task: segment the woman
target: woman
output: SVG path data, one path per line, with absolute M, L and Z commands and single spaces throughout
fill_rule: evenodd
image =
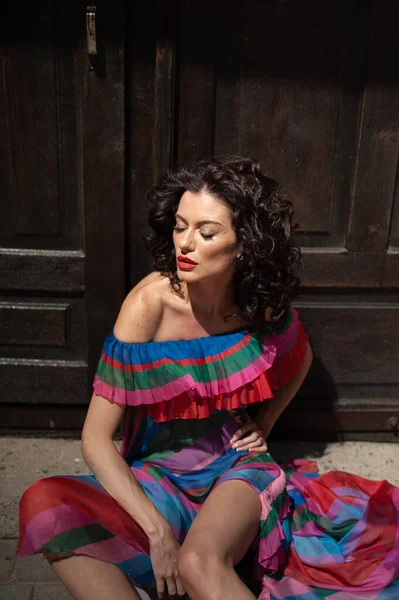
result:
M 334 495 L 334 513 L 327 514 L 331 482 L 315 484 L 315 474 L 303 475 L 304 466 L 289 470 L 288 496 L 285 475 L 267 452 L 267 438 L 276 420 L 302 384 L 312 361 L 312 352 L 295 310 L 290 305 L 299 281 L 290 270 L 299 257 L 299 250 L 291 244 L 292 206 L 275 181 L 261 174 L 258 164 L 250 159 L 233 158 L 198 162 L 170 173 L 149 193 L 151 235 L 147 238 L 156 269 L 130 292 L 105 343 L 82 436 L 82 454 L 94 475 L 87 477 L 56 477 L 40 480 L 26 491 L 21 501 L 20 556 L 43 551 L 61 581 L 76 599 L 138 599 L 133 583 L 155 597 L 188 595 L 192 600 L 223 599 L 254 600 L 253 588 L 262 600 L 316 594 L 314 586 L 324 588 L 316 598 L 356 585 L 363 592 L 372 589 L 367 577 L 347 576 L 346 564 L 333 560 L 326 578 L 309 559 L 309 552 L 301 555 L 301 535 L 312 540 L 318 553 L 323 544 L 331 554 L 335 542 L 342 541 L 355 521 L 362 524 L 359 501 L 345 501 L 349 493 Z M 392 530 L 380 548 L 369 535 L 368 547 L 374 549 L 380 569 L 378 585 L 385 589 L 393 580 L 392 569 L 384 568 L 380 555 L 395 544 Z M 126 419 L 121 454 L 115 448 L 112 438 L 125 412 Z M 389 518 L 397 514 L 389 483 L 382 494 Z M 237 573 L 246 562 L 250 569 L 250 588 Z M 359 492 L 363 502 L 374 493 L 371 483 Z M 292 533 L 297 534 L 296 546 L 289 551 Z M 332 483 L 342 487 L 338 474 Z

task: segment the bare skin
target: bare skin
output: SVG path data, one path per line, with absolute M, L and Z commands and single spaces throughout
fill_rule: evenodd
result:
M 44 553 L 54 571 L 71 595 L 77 600 L 85 600 L 89 598 L 94 598 L 97 600 L 109 600 L 112 598 L 118 598 L 118 600 L 141 600 L 140 597 L 128 581 L 124 574 L 119 568 L 112 564 L 100 561 L 90 557 L 84 556 L 78 556 L 67 553 L 55 555 Z
M 253 600 L 254 596 L 236 575 L 234 569 L 258 533 L 260 506 L 258 494 L 243 481 L 228 481 L 213 490 L 196 518 L 182 547 L 177 542 L 169 525 L 145 494 L 113 443 L 113 436 L 123 416 L 123 408 L 93 394 L 82 434 L 82 452 L 84 459 L 105 489 L 139 525 L 147 535 L 150 545 L 150 556 L 156 580 L 159 598 L 181 595 L 188 591 L 191 600 L 217 600 L 222 597 L 238 600 Z M 236 261 L 240 254 L 229 210 L 224 205 L 207 194 L 184 193 L 180 201 L 173 239 L 177 256 L 188 257 L 198 264 L 192 271 L 177 269 L 183 292 L 178 294 L 171 289 L 168 278 L 154 272 L 141 281 L 129 294 L 124 302 L 114 328 L 115 335 L 120 341 L 137 343 L 188 339 L 229 332 L 245 325 L 238 316 L 223 318 L 238 311 L 233 301 L 232 280 Z M 78 600 L 100 599 L 137 600 L 138 596 L 123 573 L 115 566 L 88 557 L 64 555 L 46 555 L 54 570 L 69 591 Z M 309 347 L 307 359 L 295 379 L 276 393 L 272 408 L 251 425 L 252 429 L 240 432 L 231 440 L 243 449 L 265 451 L 267 447 L 265 439 L 275 421 L 296 392 L 305 377 L 311 362 L 311 351 Z M 249 430 L 250 436 L 240 439 Z
M 236 574 L 234 567 L 244 556 L 259 531 L 259 522 L 261 507 L 258 493 L 243 481 L 232 480 L 223 483 L 212 491 L 192 525 L 180 551 L 179 562 L 179 571 L 191 600 L 223 600 L 230 598 L 245 600 L 255 600 L 255 596 L 243 583 Z

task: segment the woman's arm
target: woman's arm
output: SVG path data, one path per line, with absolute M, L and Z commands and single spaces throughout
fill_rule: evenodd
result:
M 156 538 L 162 538 L 169 527 L 166 521 L 146 495 L 130 470 L 126 462 L 115 446 L 113 440 L 113 435 L 123 416 L 124 408 L 101 397 L 93 394 L 83 429 L 82 436 L 82 455 L 88 466 L 105 489 L 145 532 L 150 541 Z
M 156 581 L 158 594 L 163 595 L 166 584 L 169 596 L 183 595 L 185 591 L 177 570 L 177 561 L 179 545 L 169 524 L 145 493 L 113 443 L 113 436 L 122 419 L 124 408 L 100 396 L 93 394 L 83 429 L 82 438 L 82 454 L 87 464 L 104 488 L 143 530 L 149 539 L 150 551 L 150 558 Z M 162 318 L 162 302 L 158 286 L 150 285 L 141 285 L 130 293 L 123 305 L 114 328 L 114 335 L 121 341 L 129 343 L 143 343 L 151 340 Z
M 112 403 L 100 396 L 93 394 L 82 433 L 82 454 L 85 461 L 104 488 L 139 525 L 147 535 L 149 539 L 162 537 L 169 527 L 166 521 L 145 494 L 124 460 L 113 443 L 113 436 L 122 419 L 124 407 Z M 114 327 L 115 336 L 121 341 L 129 343 L 142 343 L 151 340 L 158 326 L 162 316 L 162 301 L 158 286 L 151 283 L 147 285 L 139 285 L 128 295 L 123 304 Z
M 265 401 L 262 405 L 257 415 L 255 420 L 258 426 L 264 435 L 266 440 L 279 417 L 288 405 L 299 389 L 303 382 L 310 368 L 313 358 L 313 353 L 310 345 L 307 342 L 307 350 L 304 361 L 297 373 L 293 376 L 287 384 L 274 392 L 274 397 Z

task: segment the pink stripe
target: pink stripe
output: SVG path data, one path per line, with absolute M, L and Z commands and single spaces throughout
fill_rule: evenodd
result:
M 330 490 L 337 496 L 341 498 L 344 497 L 358 498 L 363 500 L 367 502 L 369 499 L 369 493 L 364 492 L 358 488 L 354 488 L 350 487 L 341 486 L 339 487 L 334 487 Z
M 185 508 L 192 509 L 198 511 L 200 507 L 200 504 L 190 501 L 186 495 L 173 486 L 173 485 L 167 477 L 163 477 L 158 483 L 169 495 L 174 495 L 178 497 L 180 503 L 184 505 Z M 130 469 L 138 481 L 147 481 L 154 482 L 153 477 L 146 475 L 146 473 L 135 467 L 131 467 Z M 145 493 L 146 491 L 144 488 L 143 490 Z
M 335 592 L 331 598 L 334 600 L 359 600 L 359 592 L 352 593 L 345 591 Z M 362 591 L 361 600 L 378 600 L 379 595 L 380 597 L 381 590 L 377 591 L 373 591 L 365 592 Z
M 384 556 L 383 561 L 366 581 L 370 583 L 375 588 L 377 584 L 380 589 L 385 587 L 392 582 L 399 574 L 399 521 L 398 523 L 399 515 L 399 487 L 395 488 L 388 483 L 387 484 L 387 488 L 388 486 L 393 489 L 392 498 L 392 503 L 397 513 L 396 518 L 397 519 L 396 523 L 397 525 L 395 538 L 392 549 Z
M 285 536 L 284 535 L 280 522 L 278 521 L 275 528 L 270 532 L 266 538 L 260 539 L 259 546 L 258 561 L 266 570 L 276 570 L 278 563 L 277 553 L 281 548 L 281 543 Z
M 66 504 L 62 504 L 44 511 L 36 515 L 29 523 L 26 528 L 24 540 L 18 553 L 19 557 L 37 552 L 42 545 L 54 537 L 69 530 L 94 523 L 95 521 L 90 517 L 80 512 Z
M 128 391 L 122 388 L 118 388 L 104 382 L 95 376 L 93 387 L 96 394 L 118 403 L 133 406 L 144 404 L 154 404 L 162 401 L 169 400 L 184 392 L 188 392 L 195 398 L 208 398 L 214 395 L 229 393 L 234 391 L 256 379 L 259 375 L 271 367 L 275 356 L 275 350 L 269 348 L 264 350 L 261 356 L 250 365 L 244 369 L 226 378 L 212 381 L 208 383 L 199 382 L 195 382 L 191 374 L 187 374 L 163 385 L 146 390 L 142 390 Z
M 332 503 L 328 511 L 326 512 L 325 517 L 330 520 L 334 520 L 338 516 L 340 511 L 346 505 L 341 498 L 336 498 Z M 358 498 L 350 505 L 364 510 L 366 503 L 363 498 Z
M 271 333 L 265 335 L 265 343 L 270 345 L 270 342 L 276 346 L 277 354 L 278 357 L 285 354 L 294 346 L 297 339 L 299 328 L 300 323 L 298 313 L 296 309 L 291 306 L 292 316 L 292 320 L 289 327 L 284 333 L 275 334 Z
M 194 467 L 189 470 L 188 472 L 193 472 L 198 471 L 202 469 L 212 463 L 219 458 L 227 451 L 231 449 L 231 445 L 232 444 L 228 443 L 222 448 L 222 450 L 211 455 L 207 458 L 200 462 Z
M 302 536 L 306 536 L 304 537 L 311 536 L 316 535 L 316 536 L 320 535 L 320 530 L 315 524 L 313 521 L 308 521 L 304 526 L 304 527 L 299 530 L 293 532 L 293 535 L 301 537 Z
M 284 577 L 281 581 L 276 581 L 268 577 L 264 577 L 262 591 L 258 599 L 259 600 L 270 600 L 270 595 L 271 593 L 276 600 L 283 600 L 287 597 L 291 597 L 295 598 L 296 596 L 300 597 L 300 595 L 308 593 L 312 591 L 308 586 L 290 577 Z
M 136 548 L 122 541 L 120 537 L 113 537 L 106 540 L 86 545 L 74 550 L 74 554 L 80 554 L 90 556 L 94 558 L 108 562 L 116 563 L 124 561 L 143 553 L 141 546 Z

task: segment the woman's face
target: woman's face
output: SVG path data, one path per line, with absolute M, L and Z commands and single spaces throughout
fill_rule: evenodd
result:
M 181 198 L 176 214 L 176 222 L 173 234 L 173 239 L 177 262 L 177 273 L 180 280 L 189 283 L 197 282 L 206 278 L 216 278 L 233 272 L 238 255 L 237 241 L 235 232 L 233 228 L 231 213 L 227 206 L 206 193 L 193 193 L 187 190 Z

